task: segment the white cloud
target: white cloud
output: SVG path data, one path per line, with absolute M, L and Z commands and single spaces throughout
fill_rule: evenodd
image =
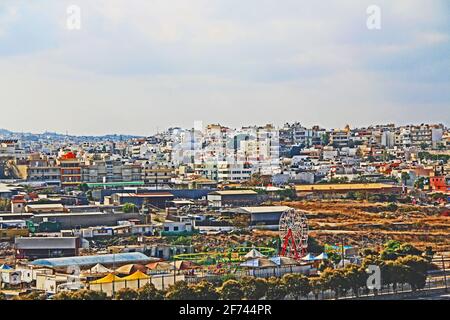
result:
M 433 115 L 422 112 L 424 100 L 428 103 L 427 110 L 442 110 L 443 105 L 450 103 L 441 87 L 449 83 L 441 67 L 449 65 L 449 57 L 437 54 L 448 49 L 448 8 L 443 0 L 422 1 L 416 0 L 377 1 L 382 10 L 382 30 L 373 32 L 366 29 L 366 8 L 373 1 L 363 0 L 319 1 L 281 0 L 220 0 L 132 0 L 90 0 L 64 1 L 48 0 L 46 6 L 30 5 L 20 1 L 15 15 L 0 15 L 0 37 L 9 35 L 8 52 L 0 61 L 0 85 L 12 88 L 2 96 L 4 105 L 13 106 L 12 115 L 32 114 L 19 125 L 28 128 L 60 130 L 69 125 L 71 132 L 116 132 L 149 133 L 156 127 L 197 120 L 226 122 L 236 125 L 244 123 L 295 120 L 332 126 L 380 121 L 400 121 L 407 116 L 422 122 Z M 66 8 L 67 4 L 78 4 L 82 11 L 82 30 L 77 32 L 65 30 Z M 10 120 L 0 119 L 0 127 L 11 127 Z M 443 108 L 442 121 L 448 121 L 450 116 Z M 71 121 L 49 121 L 57 116 Z M 405 115 L 405 107 L 415 111 Z M 440 84 L 430 88 L 429 81 Z M 42 26 L 35 32 L 37 21 Z M 34 46 L 26 45 L 32 39 Z M 419 93 L 427 98 L 418 99 Z

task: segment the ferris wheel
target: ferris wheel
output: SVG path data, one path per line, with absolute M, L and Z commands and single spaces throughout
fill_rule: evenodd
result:
M 295 209 L 291 208 L 282 213 L 279 223 L 279 232 L 280 238 L 283 242 L 281 256 L 289 256 L 298 259 L 302 257 L 306 254 L 308 243 L 308 228 L 307 219 L 305 213 Z

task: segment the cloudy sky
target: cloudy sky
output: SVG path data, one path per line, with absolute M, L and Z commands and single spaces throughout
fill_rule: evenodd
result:
M 430 122 L 450 124 L 450 2 L 446 0 L 220 0 L 1 0 L 0 8 L 0 128 L 30 132 L 57 131 L 78 134 L 130 133 L 147 135 L 170 126 L 192 127 L 195 121 L 212 122 L 232 126 L 298 121 L 308 126 L 316 124 L 331 128 L 393 122 L 400 124 Z M 367 29 L 367 7 L 374 4 L 381 8 L 381 30 Z M 67 7 L 76 4 L 81 10 L 81 30 L 67 29 Z

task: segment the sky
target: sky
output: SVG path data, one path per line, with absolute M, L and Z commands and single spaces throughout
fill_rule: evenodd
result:
M 296 121 L 308 126 L 317 124 L 327 128 L 342 128 L 347 124 L 353 127 L 385 123 L 450 123 L 450 2 L 445 0 L 186 0 L 1 0 L 0 5 L 0 128 L 23 132 L 53 131 L 78 135 L 127 134 L 148 135 L 172 126 L 193 127 L 196 121 L 239 127 L 243 125 L 272 123 L 276 125 Z M 377 5 L 380 9 L 380 29 L 369 29 L 367 7 Z M 70 30 L 66 21 L 73 16 L 66 11 L 73 4 L 80 9 L 80 29 Z

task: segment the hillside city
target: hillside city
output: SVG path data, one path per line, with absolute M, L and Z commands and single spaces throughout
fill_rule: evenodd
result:
M 328 129 L 317 126 L 308 128 L 297 122 L 281 125 L 247 126 L 236 128 L 198 122 L 191 128 L 172 127 L 150 136 L 117 135 L 93 136 L 77 136 L 47 132 L 38 134 L 0 130 L 0 299 L 37 300 L 115 299 L 120 300 L 239 299 L 346 299 L 392 297 L 401 298 L 440 295 L 447 291 L 450 262 L 450 129 L 443 124 L 379 125 L 357 128 L 348 125 L 339 129 Z M 381 271 L 381 283 L 368 286 L 368 266 L 378 266 Z

